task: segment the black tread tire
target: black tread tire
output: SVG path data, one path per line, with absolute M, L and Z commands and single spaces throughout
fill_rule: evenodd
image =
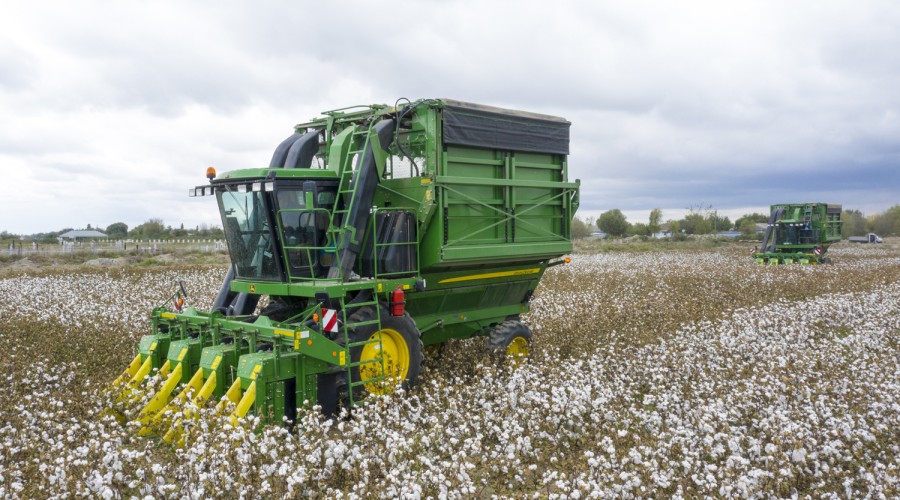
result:
M 408 368 L 407 376 L 402 385 L 403 389 L 407 390 L 416 385 L 421 374 L 424 358 L 424 349 L 420 333 L 415 323 L 407 312 L 402 316 L 391 316 L 388 310 L 382 306 L 381 311 L 381 328 L 391 328 L 402 334 L 409 349 L 410 366 Z M 342 371 L 337 378 L 336 393 L 339 401 L 345 407 L 349 407 L 350 403 L 349 390 L 349 383 L 346 372 Z M 362 341 L 371 337 L 377 330 L 377 325 L 372 324 L 351 329 L 349 333 L 349 339 L 351 343 Z M 357 310 L 347 319 L 348 323 L 368 321 L 375 319 L 375 311 L 373 307 L 367 306 Z M 354 388 L 354 401 L 359 401 L 365 398 L 368 393 L 363 384 Z M 359 361 L 363 348 L 362 346 L 351 349 L 351 359 L 354 363 Z M 354 382 L 359 380 L 359 367 L 353 367 L 351 371 Z
M 492 330 L 487 339 L 487 350 L 490 355 L 500 361 L 505 360 L 507 348 L 515 337 L 523 337 L 530 345 L 533 333 L 529 327 L 517 319 L 510 319 L 499 324 Z

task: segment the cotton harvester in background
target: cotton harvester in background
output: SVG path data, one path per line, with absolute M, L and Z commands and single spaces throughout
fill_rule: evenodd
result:
M 786 264 L 791 263 L 812 264 L 825 263 L 829 261 L 825 255 L 830 245 L 841 240 L 842 223 L 841 218 L 842 206 L 837 204 L 815 203 L 803 203 L 801 204 L 784 204 L 772 205 L 770 216 L 761 246 L 758 250 L 754 251 L 753 256 L 757 263 L 776 264 Z
M 233 420 L 255 413 L 265 423 L 293 422 L 298 407 L 319 403 L 327 414 L 356 404 L 370 393 L 381 393 L 416 383 L 422 368 L 424 346 L 437 346 L 448 340 L 485 336 L 490 347 L 513 357 L 527 354 L 532 331 L 520 321 L 545 270 L 571 251 L 571 221 L 578 204 L 578 181 L 568 181 L 569 122 L 561 118 L 449 100 L 428 99 L 397 106 L 376 105 L 339 109 L 295 127 L 295 133 L 278 145 L 268 167 L 207 174 L 210 183 L 189 190 L 191 196 L 213 196 L 218 204 L 232 264 L 210 312 L 184 305 L 185 291 L 179 288 L 170 304 L 152 311 L 152 333 L 141 338 L 137 356 L 114 385 L 123 399 L 141 394 L 148 374 L 157 370 L 164 380 L 138 417 L 144 434 L 159 433 L 172 442 L 179 433 L 165 430 L 171 409 L 185 402 L 202 405 L 209 400 L 234 403 Z

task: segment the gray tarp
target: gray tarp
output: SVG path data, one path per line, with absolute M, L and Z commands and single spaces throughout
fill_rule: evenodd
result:
M 564 120 L 550 117 L 544 119 L 522 113 L 511 112 L 507 113 L 469 107 L 461 107 L 446 105 L 443 112 L 443 141 L 447 144 L 482 147 L 495 149 L 546 153 L 569 154 L 569 133 L 570 123 Z

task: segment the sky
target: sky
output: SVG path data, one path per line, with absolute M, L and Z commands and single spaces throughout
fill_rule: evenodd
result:
M 0 231 L 27 234 L 124 222 L 132 227 L 155 217 L 174 227 L 221 224 L 211 198 L 187 198 L 187 188 L 204 184 L 207 165 L 222 171 L 268 165 L 274 147 L 292 132 L 293 125 L 318 116 L 321 111 L 359 104 L 393 103 L 399 98 L 448 98 L 563 116 L 571 122 L 570 177 L 582 180 L 580 217 L 592 217 L 619 207 L 632 222 L 646 221 L 651 208 L 663 208 L 664 220 L 680 218 L 689 207 L 709 207 L 733 218 L 749 212 L 768 212 L 769 204 L 791 202 L 831 202 L 872 214 L 900 203 L 900 3 L 891 0 L 854 2 L 816 1 L 533 1 L 149 2 L 83 0 L 78 2 L 8 2 L 0 22 L 0 165 L 5 193 L 0 198 Z

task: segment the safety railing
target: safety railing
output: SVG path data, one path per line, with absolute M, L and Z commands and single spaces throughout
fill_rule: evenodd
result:
M 417 275 L 419 270 L 417 230 L 417 222 L 415 212 L 406 209 L 376 208 L 372 210 L 367 232 L 370 244 L 365 247 L 371 251 L 365 253 L 361 262 L 363 271 L 369 271 L 373 278 L 394 278 Z

